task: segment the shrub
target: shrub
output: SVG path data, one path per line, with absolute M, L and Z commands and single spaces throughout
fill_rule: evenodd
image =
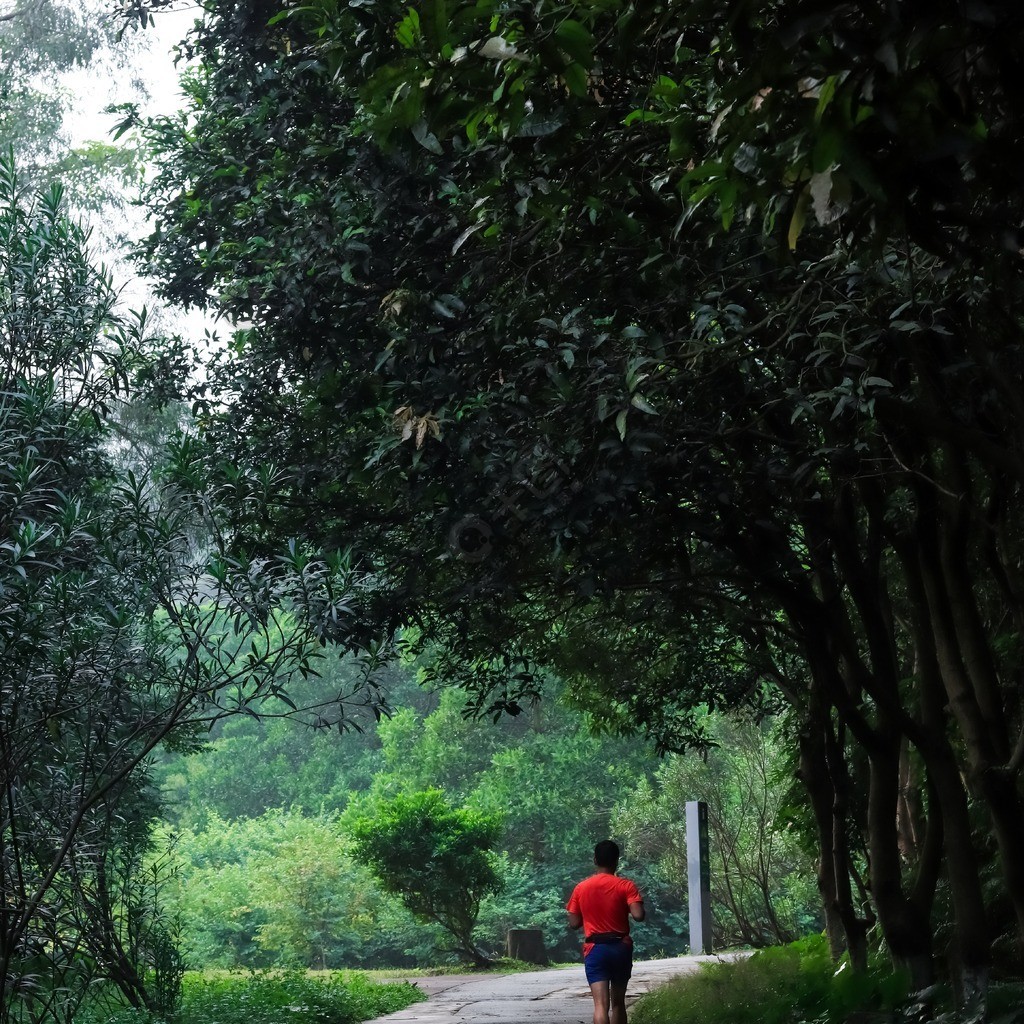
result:
M 455 941 L 455 951 L 468 955 L 477 966 L 487 966 L 490 960 L 474 941 L 474 932 L 482 898 L 502 888 L 491 852 L 501 833 L 501 816 L 449 804 L 442 791 L 433 789 L 350 805 L 346 816 L 354 857 L 370 869 L 384 891 L 398 897 L 418 921 L 438 923 Z
M 181 1008 L 175 1024 L 279 1024 L 286 1019 L 289 1024 L 353 1024 L 397 1011 L 425 997 L 417 987 L 408 983 L 379 984 L 371 982 L 361 975 L 330 973 L 316 977 L 300 971 L 232 974 L 215 977 L 194 974 L 186 976 Z M 127 1008 L 113 1013 L 87 1009 L 76 1015 L 75 1024 L 162 1024 L 145 1013 Z
M 855 1010 L 894 1009 L 907 995 L 906 979 L 879 965 L 864 975 L 855 975 L 845 964 L 835 965 L 830 958 L 826 941 L 820 934 L 784 946 L 768 948 L 744 959 L 705 965 L 698 973 L 678 978 L 640 1000 L 631 1017 L 634 1024 L 788 1024 L 799 1021 L 833 1024 Z

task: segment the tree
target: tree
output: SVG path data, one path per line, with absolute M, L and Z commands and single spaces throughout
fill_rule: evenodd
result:
M 109 274 L 89 261 L 87 233 L 65 217 L 59 188 L 33 198 L 23 191 L 11 160 L 0 160 L 0 673 L 0 968 L 4 983 L 0 1020 L 64 1016 L 96 977 L 114 982 L 131 1005 L 166 1010 L 169 1002 L 145 977 L 167 933 L 138 923 L 141 907 L 125 877 L 141 863 L 146 827 L 155 799 L 146 775 L 147 758 L 162 744 L 186 743 L 219 715 L 241 711 L 313 668 L 344 618 L 353 583 L 343 565 L 310 560 L 295 546 L 275 563 L 233 563 L 194 539 L 217 537 L 216 496 L 195 489 L 195 453 L 187 437 L 178 437 L 160 474 L 148 479 L 116 472 L 108 445 L 112 410 L 125 398 L 150 349 L 139 314 L 121 313 Z
M 63 130 L 64 104 L 57 93 L 40 85 L 43 80 L 78 64 L 87 64 L 101 47 L 112 39 L 117 27 L 97 9 L 90 10 L 88 5 L 73 5 L 54 0 L 6 0 L 0 7 L 0 88 L 3 98 L 0 108 L 0 146 L 5 150 L 16 145 L 26 161 L 32 160 L 34 170 L 56 157 Z
M 107 214 L 98 219 L 102 226 L 113 210 L 124 205 L 123 193 L 135 185 L 142 171 L 136 150 L 93 140 L 73 147 L 66 122 L 73 92 L 67 85 L 67 74 L 83 68 L 102 68 L 107 72 L 132 50 L 128 39 L 118 46 L 118 26 L 101 0 L 3 0 L 0 4 L 0 152 L 16 151 L 23 180 L 41 190 L 56 182 L 63 184 L 68 203 L 78 211 Z
M 439 924 L 456 942 L 456 950 L 468 956 L 476 966 L 487 966 L 490 961 L 474 942 L 473 933 L 483 896 L 500 888 L 500 881 L 489 853 L 500 835 L 500 817 L 449 805 L 440 789 L 411 794 L 402 794 L 347 813 L 345 819 L 355 858 L 370 869 L 385 892 L 397 895 L 415 918 Z
M 714 928 L 717 947 L 784 945 L 821 928 L 820 905 L 812 882 L 813 866 L 785 812 L 789 788 L 783 775 L 787 767 L 782 723 L 733 723 L 723 720 L 714 722 L 711 731 L 717 745 L 702 759 L 670 756 L 660 767 L 653 782 L 643 781 L 632 796 L 617 807 L 613 817 L 616 833 L 623 836 L 634 858 L 655 864 L 659 873 L 678 884 L 686 877 L 685 802 L 702 799 L 708 806 Z
M 210 811 L 226 819 L 257 818 L 270 808 L 292 807 L 315 813 L 323 807 L 343 809 L 351 791 L 367 789 L 380 763 L 380 746 L 375 729 L 382 702 L 391 707 L 400 706 L 403 694 L 413 685 L 400 665 L 392 665 L 373 674 L 379 701 L 356 705 L 350 697 L 363 692 L 364 668 L 354 656 L 320 665 L 316 674 L 290 684 L 286 700 L 271 698 L 252 708 L 258 714 L 225 718 L 212 728 L 201 752 L 187 750 L 161 757 L 154 770 L 166 799 L 164 818 L 178 826 L 198 827 Z M 339 701 L 348 702 L 344 715 L 338 716 Z
M 649 722 L 677 747 L 699 738 L 700 705 L 728 706 L 775 697 L 788 703 L 819 844 L 819 878 L 832 934 L 864 965 L 867 930 L 876 920 L 893 956 L 925 984 L 933 969 L 937 886 L 944 875 L 951 891 L 956 949 L 969 989 L 985 979 L 1002 909 L 979 882 L 992 846 L 976 812 L 985 813 L 1019 939 L 1024 940 L 1019 663 L 1014 657 L 1024 619 L 1019 580 L 1022 407 L 1011 383 L 1022 375 L 1017 228 L 1022 205 L 1012 153 L 1019 117 L 1014 58 L 1023 16 L 1014 6 L 851 4 L 821 12 L 787 0 L 777 4 L 442 5 L 431 1 L 403 10 L 220 3 L 190 42 L 203 64 L 192 81 L 190 116 L 144 128 L 159 157 L 149 201 L 164 219 L 143 250 L 177 301 L 217 304 L 246 327 L 220 371 L 231 405 L 216 436 L 218 457 L 245 466 L 272 444 L 288 474 L 246 533 L 255 550 L 302 506 L 321 541 L 346 540 L 378 580 L 367 633 L 410 624 L 443 654 L 440 674 L 472 681 L 482 709 L 519 711 L 543 664 L 554 666 L 613 721 Z M 869 911 L 856 899 L 858 844 L 867 851 Z

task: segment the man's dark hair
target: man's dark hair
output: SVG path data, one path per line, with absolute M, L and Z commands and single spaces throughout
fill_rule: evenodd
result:
M 618 846 L 614 841 L 608 840 L 602 840 L 595 845 L 594 852 L 594 862 L 599 867 L 609 869 L 614 871 L 617 867 L 619 859 L 620 851 Z

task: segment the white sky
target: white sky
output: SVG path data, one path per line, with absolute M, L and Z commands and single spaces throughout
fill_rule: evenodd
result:
M 170 114 L 180 107 L 179 68 L 174 65 L 173 47 L 183 39 L 202 10 L 186 0 L 178 10 L 162 12 L 145 30 L 126 32 L 117 52 L 99 56 L 87 67 L 65 74 L 61 84 L 71 96 L 71 108 L 65 125 L 72 147 L 91 141 L 111 141 L 112 130 L 121 117 L 104 112 L 109 105 L 135 102 L 144 116 Z M 121 284 L 123 301 L 133 309 L 144 304 L 151 310 L 154 325 L 165 331 L 177 332 L 198 343 L 207 329 L 216 331 L 217 325 L 206 314 L 165 309 L 153 299 L 151 287 L 137 277 L 137 271 L 115 247 L 113 240 L 120 233 L 136 239 L 146 232 L 146 220 L 140 208 L 132 207 L 99 223 L 91 216 L 94 243 L 98 256 L 112 268 L 116 280 Z
M 86 141 L 107 139 L 117 118 L 103 113 L 107 105 L 137 101 L 143 112 L 151 115 L 171 114 L 179 105 L 178 69 L 174 66 L 172 49 L 186 34 L 202 10 L 196 5 L 183 5 L 181 9 L 160 14 L 146 30 L 126 32 L 118 52 L 98 59 L 88 67 L 67 74 L 64 83 L 74 98 L 72 113 L 67 126 L 74 146 Z

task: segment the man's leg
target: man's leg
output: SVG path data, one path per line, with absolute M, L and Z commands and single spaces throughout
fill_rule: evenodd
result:
M 609 1013 L 610 1007 L 609 996 L 610 983 L 606 980 L 589 983 L 594 1003 L 593 1020 L 594 1024 L 611 1024 Z
M 625 998 L 628 981 L 611 981 L 609 985 L 609 1007 L 608 1018 L 609 1024 L 627 1024 L 626 1007 Z

